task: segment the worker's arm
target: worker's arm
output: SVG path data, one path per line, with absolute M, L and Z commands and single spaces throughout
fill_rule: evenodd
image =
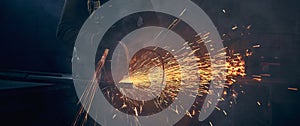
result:
M 62 14 L 57 30 L 57 38 L 62 41 L 66 42 L 67 44 L 74 45 L 75 41 L 81 27 L 86 19 L 88 18 L 89 14 L 87 7 L 87 1 L 85 0 L 66 0 L 64 6 L 64 8 Z

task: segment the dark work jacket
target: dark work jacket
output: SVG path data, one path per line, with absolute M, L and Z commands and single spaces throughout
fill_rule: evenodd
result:
M 66 0 L 59 24 L 57 30 L 57 38 L 62 41 L 69 45 L 69 46 L 73 47 L 74 44 L 77 36 L 83 24 L 88 17 L 89 15 L 87 3 L 87 0 Z M 103 4 L 109 0 L 101 0 L 102 5 Z

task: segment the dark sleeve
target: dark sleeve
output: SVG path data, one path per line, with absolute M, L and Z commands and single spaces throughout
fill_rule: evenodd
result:
M 58 39 L 63 41 L 67 43 L 68 44 L 72 45 L 74 44 L 78 33 L 85 20 L 87 19 L 89 15 L 87 7 L 87 0 L 66 0 L 64 6 L 61 18 L 57 29 L 57 33 L 56 34 Z

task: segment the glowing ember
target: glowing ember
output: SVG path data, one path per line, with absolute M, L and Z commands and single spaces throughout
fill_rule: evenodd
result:
M 224 109 L 223 112 L 226 117 L 227 115 L 227 113 Z
M 260 82 L 262 81 L 262 78 L 253 78 L 253 80 Z
M 209 121 L 210 126 L 213 126 L 212 122 Z
M 251 30 L 252 25 L 249 25 L 245 28 L 249 30 L 250 28 Z
M 223 11 L 221 12 L 226 13 L 226 10 L 224 9 L 221 10 Z
M 288 90 L 294 91 L 298 91 L 298 88 L 288 88 Z
M 238 29 L 238 26 L 236 25 L 232 27 L 232 30 L 234 30 Z
M 261 106 L 261 104 L 258 100 L 257 102 L 258 106 Z
M 260 45 L 254 45 L 253 48 L 260 48 Z

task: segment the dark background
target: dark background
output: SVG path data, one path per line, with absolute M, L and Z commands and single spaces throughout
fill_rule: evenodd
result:
M 232 88 L 247 92 L 238 96 L 237 103 L 230 108 L 228 103 L 232 97 L 226 97 L 226 101 L 220 103 L 221 108 L 226 109 L 229 116 L 224 116 L 222 112 L 216 111 L 202 124 L 207 126 L 209 121 L 216 125 L 298 125 L 300 101 L 299 103 L 300 95 L 299 91 L 292 91 L 287 89 L 290 87 L 300 88 L 300 70 L 298 65 L 300 64 L 300 54 L 299 50 L 300 44 L 300 2 L 297 0 L 226 0 L 194 0 L 210 17 L 215 24 L 224 41 L 224 45 L 238 52 L 243 52 L 247 48 L 253 51 L 253 56 L 246 58 L 247 78 L 235 84 Z M 1 124 L 10 125 L 34 125 L 38 126 L 53 125 L 70 125 L 74 119 L 78 106 L 76 105 L 77 99 L 71 81 L 47 81 L 24 79 L 30 73 L 42 72 L 45 75 L 53 75 L 58 77 L 62 77 L 71 73 L 70 64 L 67 59 L 71 56 L 71 47 L 56 39 L 56 29 L 61 13 L 64 2 L 64 0 L 0 0 L 0 7 L 1 12 L 0 21 L 1 34 L 0 59 L 0 97 L 1 101 L 0 110 L 0 118 Z M 265 77 L 261 83 L 251 81 L 251 75 L 265 73 L 271 74 L 271 77 Z M 255 44 L 260 44 L 262 48 L 251 48 Z M 230 29 L 235 25 L 239 26 L 237 30 Z M 258 107 L 256 101 L 261 101 L 262 105 Z M 251 25 L 251 29 L 247 30 L 245 27 Z M 8 77 L 5 75 L 11 75 L 15 72 L 19 73 Z M 226 10 L 225 15 L 221 10 Z
M 9 69 L 30 71 L 53 72 L 65 73 L 71 71 L 67 71 L 65 67 L 66 67 L 67 60 L 65 59 L 66 55 L 66 45 L 56 39 L 56 30 L 62 9 L 63 8 L 64 0 L 1 0 L 1 55 L 2 59 L 0 64 L 1 68 L 0 69 Z

